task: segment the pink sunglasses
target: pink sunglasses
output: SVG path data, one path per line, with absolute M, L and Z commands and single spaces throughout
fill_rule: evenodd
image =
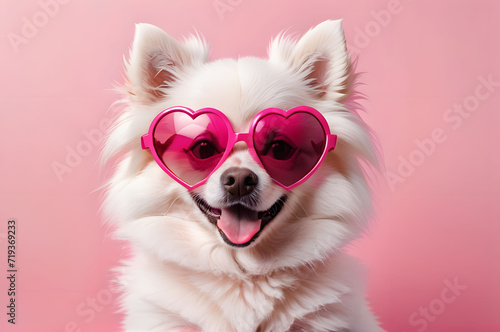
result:
M 150 125 L 149 132 L 141 137 L 142 149 L 149 149 L 158 165 L 175 180 L 189 190 L 196 188 L 204 183 L 223 163 L 228 158 L 235 143 L 241 141 L 245 142 L 253 159 L 266 170 L 275 183 L 288 190 L 304 182 L 315 172 L 330 150 L 333 150 L 336 144 L 337 136 L 330 133 L 327 121 L 319 111 L 307 106 L 299 106 L 286 111 L 276 108 L 268 108 L 258 113 L 252 123 L 248 133 L 235 133 L 227 117 L 221 112 L 212 108 L 205 108 L 195 111 L 185 107 L 173 107 L 165 110 L 158 114 Z

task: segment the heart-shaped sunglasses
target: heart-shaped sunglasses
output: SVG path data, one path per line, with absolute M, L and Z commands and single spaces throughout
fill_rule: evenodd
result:
M 299 106 L 286 111 L 276 108 L 267 108 L 256 115 L 247 133 L 235 133 L 227 117 L 221 112 L 212 108 L 205 108 L 195 111 L 185 107 L 174 107 L 166 109 L 156 116 L 149 128 L 149 132 L 141 137 L 142 149 L 149 149 L 158 165 L 175 180 L 188 189 L 191 190 L 205 183 L 210 176 L 219 168 L 228 157 L 236 142 L 245 142 L 253 159 L 266 170 L 275 183 L 288 190 L 304 182 L 314 173 L 324 159 L 327 153 L 335 147 L 337 136 L 330 133 L 327 121 L 319 111 L 307 106 Z

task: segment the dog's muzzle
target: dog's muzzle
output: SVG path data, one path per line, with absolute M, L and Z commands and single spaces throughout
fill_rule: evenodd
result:
M 286 195 L 281 196 L 270 208 L 264 211 L 259 211 L 253 208 L 259 202 L 258 185 L 259 181 L 257 175 L 249 169 L 240 167 L 231 167 L 224 172 L 220 178 L 220 183 L 224 191 L 224 206 L 220 208 L 212 207 L 198 194 L 194 194 L 193 198 L 199 208 L 207 217 L 210 222 L 215 225 L 224 242 L 234 247 L 245 247 L 249 245 L 257 239 L 267 225 L 275 218 L 282 209 L 287 199 Z

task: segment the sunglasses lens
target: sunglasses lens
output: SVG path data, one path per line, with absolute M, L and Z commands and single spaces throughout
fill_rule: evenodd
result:
M 326 139 L 324 128 L 316 117 L 309 113 L 303 112 L 297 112 L 287 117 L 277 114 L 269 114 L 263 117 L 256 123 L 253 135 L 253 143 L 257 154 L 261 162 L 268 173 L 273 179 L 285 186 L 290 186 L 301 180 L 313 169 L 320 159 L 325 149 Z
M 178 178 L 190 185 L 194 185 L 206 178 L 216 167 L 221 159 L 226 149 L 228 141 L 228 130 L 224 121 L 220 116 L 212 113 L 204 113 L 193 116 L 181 111 L 168 113 L 157 123 L 153 133 L 154 147 L 159 158 L 166 167 Z

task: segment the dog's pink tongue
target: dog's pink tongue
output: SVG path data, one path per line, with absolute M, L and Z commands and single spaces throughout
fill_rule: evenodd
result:
M 261 226 L 261 221 L 258 217 L 258 212 L 239 206 L 233 206 L 233 207 L 221 209 L 221 213 L 220 218 L 217 223 L 218 228 L 223 231 L 226 237 L 234 244 L 243 244 L 249 242 L 258 231 L 259 233 Z

